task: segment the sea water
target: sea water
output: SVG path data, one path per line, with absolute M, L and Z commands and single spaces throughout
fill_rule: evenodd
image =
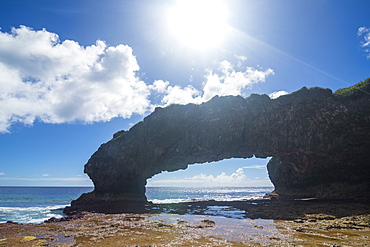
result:
M 94 188 L 84 187 L 0 187 L 0 223 L 3 223 L 7 221 L 12 221 L 20 223 L 42 223 L 43 221 L 52 217 L 60 218 L 64 216 L 63 211 L 64 207 L 68 206 L 72 200 L 76 199 L 83 193 L 92 191 Z
M 274 187 L 148 187 L 146 195 L 148 200 L 156 204 L 165 203 L 177 203 L 181 202 L 202 201 L 212 200 L 219 201 L 238 201 L 259 198 L 272 191 Z
M 25 224 L 28 223 L 40 223 L 52 217 L 60 218 L 64 216 L 63 211 L 64 207 L 68 206 L 72 200 L 76 199 L 83 193 L 89 192 L 94 189 L 90 187 L 0 187 L 0 223 L 4 223 L 7 221 L 12 221 Z M 146 187 L 146 193 L 147 199 L 155 204 L 213 200 L 220 201 L 236 201 L 259 198 L 267 193 L 272 191 L 273 187 L 220 187 L 216 188 L 212 187 L 208 188 L 192 187 Z

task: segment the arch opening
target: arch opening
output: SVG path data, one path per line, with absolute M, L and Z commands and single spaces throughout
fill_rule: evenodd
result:
M 147 200 L 156 203 L 173 203 L 197 200 L 212 200 L 221 201 L 240 200 L 256 198 L 260 197 L 272 191 L 274 188 L 269 178 L 266 165 L 271 158 L 257 158 L 253 157 L 248 159 L 236 158 L 220 160 L 221 161 L 189 165 L 187 169 L 170 172 L 163 172 L 147 180 L 146 191 Z

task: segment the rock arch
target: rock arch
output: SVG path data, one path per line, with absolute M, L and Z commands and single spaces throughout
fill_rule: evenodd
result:
M 246 98 L 238 96 L 216 97 L 204 104 L 173 105 L 163 108 L 158 108 L 141 122 L 132 127 L 129 131 L 120 131 L 114 134 L 113 139 L 102 145 L 92 156 L 85 166 L 85 171 L 93 181 L 95 188 L 93 192 L 84 195 L 72 203 L 72 208 L 79 205 L 106 202 L 146 202 L 145 191 L 146 179 L 164 171 L 174 171 L 187 168 L 189 164 L 217 161 L 228 158 L 273 157 L 268 165 L 269 175 L 277 193 L 283 196 L 313 196 L 327 198 L 369 197 L 369 181 L 370 119 L 370 97 L 366 93 L 356 97 L 340 97 L 332 93 L 330 89 L 312 88 L 303 88 L 297 92 L 271 100 L 267 95 L 252 95 Z

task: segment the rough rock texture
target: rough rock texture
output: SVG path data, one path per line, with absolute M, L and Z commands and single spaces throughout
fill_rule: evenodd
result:
M 246 98 L 237 96 L 217 97 L 200 105 L 174 105 L 164 108 L 159 108 L 129 130 L 117 132 L 110 141 L 102 145 L 92 156 L 85 166 L 85 171 L 93 181 L 95 188 L 93 192 L 83 195 L 72 203 L 72 207 L 103 202 L 120 202 L 125 201 L 146 202 L 145 191 L 146 179 L 165 171 L 174 171 L 187 168 L 189 164 L 210 162 L 231 158 L 272 157 L 268 165 L 269 176 L 275 187 L 275 191 L 282 197 L 314 197 L 335 199 L 350 198 L 360 199 L 369 198 L 370 164 L 370 79 L 362 83 L 334 94 L 329 89 L 315 88 L 303 88 L 296 92 L 272 100 L 266 95 L 252 95 Z

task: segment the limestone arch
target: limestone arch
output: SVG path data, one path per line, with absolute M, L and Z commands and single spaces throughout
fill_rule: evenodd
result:
M 121 131 L 115 134 L 112 140 L 102 145 L 85 166 L 85 171 L 93 181 L 95 188 L 95 193 L 102 195 L 108 192 L 115 195 L 116 200 L 129 200 L 146 201 L 145 194 L 146 180 L 163 171 L 174 171 L 187 168 L 188 165 L 201 163 L 212 162 L 233 158 L 250 158 L 254 156 L 262 158 L 272 156 L 271 147 L 260 147 L 260 133 L 253 120 L 260 111 L 258 108 L 267 107 L 260 103 L 268 104 L 271 100 L 265 95 L 252 97 L 247 101 L 241 97 L 215 97 L 210 101 L 200 105 L 191 104 L 187 105 L 172 105 L 166 108 L 158 108 L 141 122 L 132 127 L 129 131 Z M 252 111 L 248 110 L 250 103 L 254 104 Z
M 267 95 L 252 95 L 247 98 L 238 96 L 218 97 L 199 105 L 174 105 L 164 108 L 158 108 L 141 122 L 132 127 L 129 131 L 118 131 L 110 141 L 104 144 L 94 153 L 85 166 L 85 171 L 93 181 L 95 189 L 92 193 L 82 195 L 72 206 L 105 202 L 129 201 L 146 202 L 145 193 L 146 179 L 163 171 L 173 171 L 186 168 L 189 164 L 209 162 L 230 158 L 273 157 L 268 164 L 269 173 L 276 190 L 282 196 L 300 196 L 332 198 L 369 198 L 370 185 L 368 159 L 368 151 L 370 147 L 368 127 L 370 123 L 370 97 L 355 88 L 353 94 L 333 95 L 330 89 L 311 88 L 303 88 L 297 92 L 271 100 Z

